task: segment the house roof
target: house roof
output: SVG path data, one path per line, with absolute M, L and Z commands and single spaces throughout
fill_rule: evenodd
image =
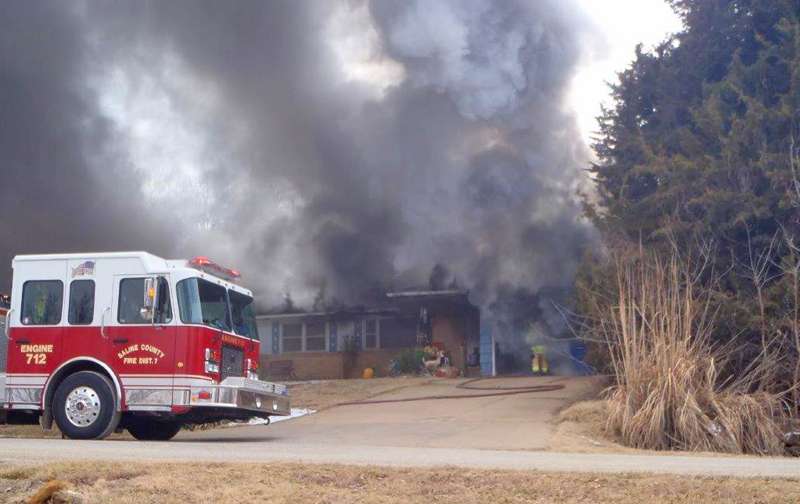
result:
M 449 290 L 444 290 L 410 291 L 390 292 L 385 295 L 389 298 L 397 298 L 420 297 L 432 296 L 435 297 L 458 296 L 468 296 L 468 291 L 453 289 Z
M 345 308 L 323 311 L 284 313 L 273 313 L 258 315 L 257 319 L 263 320 L 282 319 L 307 319 L 311 318 L 342 319 L 367 316 L 417 316 L 423 307 L 431 314 L 448 314 L 471 311 L 476 313 L 479 309 L 469 301 L 468 291 L 458 290 L 429 291 L 418 290 L 416 291 L 404 291 L 387 293 L 384 299 L 379 300 L 375 305 L 367 307 L 363 306 Z

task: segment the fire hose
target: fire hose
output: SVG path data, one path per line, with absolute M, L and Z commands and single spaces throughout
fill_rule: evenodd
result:
M 392 399 L 372 399 L 339 403 L 335 406 L 343 406 L 377 404 L 410 402 L 430 400 L 462 399 L 506 396 L 532 393 L 549 392 L 563 389 L 565 386 L 562 384 L 552 383 L 539 385 L 523 386 L 510 386 L 478 387 L 471 384 L 478 382 L 501 378 L 477 378 L 469 380 L 457 385 L 456 388 L 466 390 L 491 391 L 477 394 L 452 394 L 434 395 L 419 397 Z

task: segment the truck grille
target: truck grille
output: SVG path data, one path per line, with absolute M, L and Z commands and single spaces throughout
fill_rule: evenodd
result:
M 242 350 L 235 347 L 223 345 L 221 356 L 221 367 L 220 372 L 222 380 L 230 376 L 241 377 L 244 373 L 244 353 Z

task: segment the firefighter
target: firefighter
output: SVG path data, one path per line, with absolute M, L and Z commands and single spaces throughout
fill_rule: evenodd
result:
M 542 344 L 536 344 L 531 347 L 532 356 L 531 363 L 532 370 L 535 375 L 544 374 L 549 374 L 549 368 L 546 356 L 546 347 Z

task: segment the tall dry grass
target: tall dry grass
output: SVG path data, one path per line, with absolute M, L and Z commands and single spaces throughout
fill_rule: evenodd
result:
M 617 299 L 607 304 L 607 315 L 600 325 L 601 333 L 607 343 L 617 384 L 608 390 L 609 408 L 608 427 L 627 445 L 639 448 L 662 450 L 670 449 L 759 454 L 781 454 L 784 449 L 781 433 L 787 416 L 780 394 L 768 392 L 764 383 L 773 353 L 765 350 L 759 360 L 737 376 L 725 377 L 721 376 L 735 347 L 714 345 L 711 336 L 715 317 L 711 293 L 701 290 L 696 276 L 675 255 L 667 260 L 641 252 L 617 258 Z

